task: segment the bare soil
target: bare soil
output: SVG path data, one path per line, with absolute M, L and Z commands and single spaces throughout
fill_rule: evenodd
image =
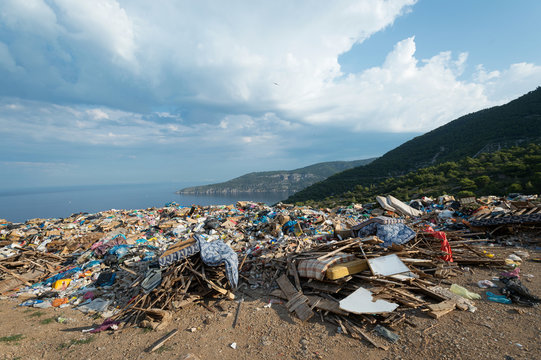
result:
M 116 331 L 107 331 L 92 335 L 81 331 L 100 324 L 104 319 L 96 319 L 69 308 L 36 309 L 16 306 L 20 301 L 9 299 L 0 301 L 0 359 L 222 359 L 481 359 L 541 359 L 541 311 L 539 307 L 523 307 L 486 301 L 485 290 L 476 286 L 476 281 L 496 277 L 503 268 L 474 267 L 462 269 L 460 276 L 446 279 L 483 295 L 483 299 L 475 301 L 478 309 L 475 313 L 456 310 L 436 320 L 419 310 L 404 310 L 415 327 L 403 323 L 396 333 L 401 337 L 394 345 L 381 338 L 391 348 L 387 351 L 377 349 L 368 343 L 340 333 L 336 326 L 322 320 L 318 314 L 305 324 L 290 315 L 283 304 L 273 303 L 271 307 L 263 307 L 269 302 L 263 291 L 245 290 L 236 294 L 246 300 L 241 306 L 237 327 L 232 327 L 237 306 L 237 301 L 223 301 L 217 306 L 218 299 L 206 302 L 207 306 L 195 305 L 177 312 L 172 323 L 162 331 L 150 331 L 140 328 L 122 328 Z M 535 294 L 541 296 L 541 263 L 525 260 L 521 267 L 521 280 Z M 175 328 L 179 329 L 178 333 L 157 351 L 150 353 L 146 350 L 158 339 Z M 512 253 L 517 248 L 489 248 L 499 256 Z M 541 257 L 541 252 L 529 250 L 530 257 Z M 69 319 L 64 324 L 55 320 L 60 316 Z M 236 350 L 230 346 L 236 342 Z

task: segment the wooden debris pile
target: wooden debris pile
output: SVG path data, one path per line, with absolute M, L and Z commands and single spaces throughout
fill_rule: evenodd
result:
M 440 284 L 451 285 L 451 282 L 445 279 L 455 275 L 459 265 L 480 265 L 503 266 L 505 261 L 492 258 L 472 246 L 457 233 L 451 235 L 450 245 L 453 250 L 453 262 L 447 262 L 441 259 L 440 241 L 421 232 L 408 244 L 394 245 L 387 249 L 381 247 L 377 237 L 363 238 L 353 238 L 317 246 L 310 250 L 289 255 L 282 274 L 277 280 L 278 289 L 271 291 L 270 295 L 287 301 L 285 306 L 301 320 L 306 321 L 318 313 L 322 320 L 326 320 L 338 326 L 342 332 L 355 338 L 364 339 L 378 348 L 387 349 L 378 337 L 372 336 L 370 330 L 378 326 L 378 331 L 393 337 L 392 331 L 404 325 L 416 327 L 415 323 L 408 318 L 412 315 L 425 313 L 429 316 L 437 319 L 456 309 L 475 311 L 474 302 L 455 295 Z M 334 264 L 326 268 L 318 268 L 318 262 L 324 262 L 340 256 L 348 261 Z M 318 279 L 310 274 L 324 269 L 324 278 Z M 312 277 L 306 277 L 306 261 L 312 261 L 308 267 L 308 274 Z
M 30 249 L 20 249 L 19 253 L 11 257 L 0 259 L 0 294 L 4 294 L 20 286 L 29 286 L 46 278 L 62 269 L 62 264 L 65 260 L 64 257 L 54 254 L 37 252 Z
M 165 328 L 172 318 L 172 312 L 183 308 L 195 302 L 205 305 L 202 301 L 204 297 L 215 296 L 225 297 L 232 300 L 236 296 L 230 291 L 226 289 L 229 285 L 223 267 L 213 267 L 205 266 L 197 253 L 164 269 L 161 275 L 161 283 L 147 293 L 140 287 L 143 277 L 139 277 L 131 286 L 139 288 L 139 293 L 130 299 L 121 312 L 116 315 L 114 319 L 130 324 L 136 324 L 158 330 Z

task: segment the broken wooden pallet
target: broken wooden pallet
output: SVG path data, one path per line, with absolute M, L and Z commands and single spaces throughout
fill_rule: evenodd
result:
M 308 298 L 304 296 L 302 292 L 296 290 L 292 283 L 288 279 L 287 275 L 283 274 L 277 281 L 278 285 L 285 295 L 288 300 L 286 306 L 290 312 L 294 311 L 301 321 L 306 321 L 311 318 L 314 314 L 310 308 L 308 304 Z

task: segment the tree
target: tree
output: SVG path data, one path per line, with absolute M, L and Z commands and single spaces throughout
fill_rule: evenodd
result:
M 477 187 L 474 181 L 468 178 L 462 178 L 464 179 L 460 180 L 460 184 L 463 190 L 472 190 L 477 188 Z
M 482 176 L 478 176 L 475 180 L 475 182 L 479 187 L 483 187 L 487 185 L 491 182 L 491 178 L 487 175 L 480 175 Z
M 508 188 L 508 192 L 518 192 L 522 191 L 522 186 L 518 183 L 512 183 Z

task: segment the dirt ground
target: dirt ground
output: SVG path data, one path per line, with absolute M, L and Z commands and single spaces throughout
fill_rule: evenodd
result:
M 456 310 L 435 321 L 420 310 L 404 310 L 414 325 L 402 324 L 396 333 L 401 337 L 394 345 L 381 338 L 379 340 L 390 346 L 388 351 L 377 349 L 363 340 L 357 340 L 341 333 L 335 325 L 325 322 L 317 314 L 306 324 L 289 315 L 283 304 L 275 303 L 266 308 L 268 297 L 254 289 L 236 293 L 245 300 L 241 307 L 237 327 L 232 327 L 237 306 L 237 301 L 224 301 L 215 307 L 217 301 L 209 300 L 207 306 L 195 305 L 176 313 L 175 320 L 167 328 L 159 332 L 136 328 L 126 328 L 92 335 L 81 331 L 101 323 L 102 319 L 94 319 L 70 308 L 41 309 L 20 307 L 17 300 L 7 299 L 0 300 L 0 359 L 222 359 L 482 359 L 541 359 L 541 311 L 539 307 L 523 307 L 486 301 L 485 290 L 475 286 L 478 280 L 491 279 L 501 272 L 502 268 L 472 267 L 462 268 L 460 276 L 446 279 L 483 295 L 483 299 L 475 301 L 478 309 L 475 313 Z M 541 263 L 525 260 L 521 267 L 521 280 L 535 294 L 541 297 Z M 146 351 L 155 341 L 173 329 L 180 330 L 163 347 L 152 353 Z M 500 257 L 513 252 L 517 248 L 489 248 Z M 528 250 L 531 258 L 541 256 L 541 251 Z M 68 318 L 64 323 L 56 322 L 57 317 Z

